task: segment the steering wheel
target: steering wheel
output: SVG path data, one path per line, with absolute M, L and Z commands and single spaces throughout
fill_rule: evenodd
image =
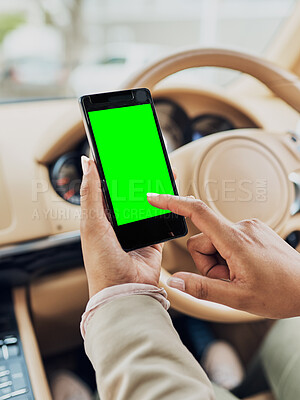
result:
M 188 144 L 170 154 L 171 165 L 177 169 L 177 181 L 181 195 L 192 195 L 202 200 L 217 213 L 233 223 L 248 218 L 259 218 L 277 232 L 281 237 L 285 238 L 300 227 L 300 155 L 299 144 L 294 142 L 295 138 L 285 133 L 277 134 L 260 129 L 241 129 L 217 133 Z M 144 69 L 127 83 L 126 87 L 147 87 L 152 90 L 158 82 L 170 75 L 185 69 L 197 67 L 221 67 L 239 71 L 251 75 L 267 86 L 271 91 L 297 111 L 300 112 L 300 82 L 298 77 L 263 59 L 236 51 L 210 48 L 212 49 L 197 49 L 180 52 L 167 57 Z M 169 242 L 165 245 L 160 283 L 166 289 L 172 308 L 191 316 L 212 321 L 231 322 L 254 321 L 260 317 L 211 302 L 200 300 L 167 286 L 166 282 L 171 273 L 181 270 L 197 272 L 190 256 L 186 249 L 187 238 L 200 232 L 188 220 L 189 236 Z

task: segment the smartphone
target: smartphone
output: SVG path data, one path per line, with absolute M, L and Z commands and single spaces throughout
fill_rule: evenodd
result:
M 151 95 L 150 91 L 144 87 L 136 89 L 88 95 L 82 96 L 79 101 L 88 140 L 100 176 L 102 189 L 112 225 L 123 250 L 129 251 L 183 236 L 187 234 L 187 229 L 185 218 L 165 210 L 161 210 L 149 204 L 147 200 L 147 192 L 165 194 L 178 195 L 177 189 Z

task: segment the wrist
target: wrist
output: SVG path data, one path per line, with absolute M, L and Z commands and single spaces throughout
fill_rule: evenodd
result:
M 135 277 L 130 277 L 126 276 L 117 278 L 112 280 L 112 279 L 102 279 L 92 277 L 87 273 L 88 282 L 89 296 L 90 298 L 99 292 L 103 291 L 105 289 L 111 288 L 116 286 L 127 285 L 148 285 L 154 287 L 159 288 L 159 280 Z
M 109 279 L 97 276 L 98 277 L 92 276 L 87 272 L 88 287 L 89 291 L 89 296 L 90 298 L 94 296 L 96 294 L 104 290 L 105 289 L 110 288 L 116 286 L 132 283 L 135 283 L 132 280 L 121 277 L 118 277 L 114 279 Z M 105 274 L 103 271 L 103 276 L 105 276 Z

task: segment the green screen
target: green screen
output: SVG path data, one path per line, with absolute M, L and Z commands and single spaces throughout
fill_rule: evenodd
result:
M 160 210 L 150 205 L 147 200 L 147 192 L 174 194 L 169 174 L 151 106 L 150 104 L 144 104 L 118 108 L 101 110 L 89 112 L 89 116 L 101 162 L 116 218 L 117 224 L 121 225 L 149 218 L 168 213 L 170 211 Z

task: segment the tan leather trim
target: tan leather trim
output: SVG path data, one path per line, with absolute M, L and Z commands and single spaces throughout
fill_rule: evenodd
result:
M 26 294 L 25 288 L 18 288 L 13 291 L 14 307 L 18 326 L 28 370 L 35 399 L 51 400 L 52 398 L 49 387 L 36 338 L 30 318 L 27 305 Z
M 36 280 L 30 285 L 30 300 L 33 320 L 41 351 L 44 356 L 70 350 L 79 345 L 82 345 L 82 339 L 79 328 L 80 319 L 88 300 L 88 289 L 85 271 L 82 267 L 67 271 L 50 275 Z
M 64 113 L 59 115 L 52 123 L 48 125 L 41 140 L 39 142 L 35 154 L 37 160 L 45 164 L 52 162 L 57 157 L 72 149 L 84 136 L 84 128 L 79 109 L 78 102 L 74 99 L 67 101 Z M 57 108 L 59 108 L 59 102 L 57 102 Z
M 81 141 L 84 137 L 85 133 L 83 123 L 79 114 L 78 116 L 75 108 L 64 116 L 64 120 L 58 120 L 57 123 L 58 128 L 55 128 L 55 135 L 53 135 L 54 129 L 49 130 L 49 133 L 46 140 L 40 141 L 38 149 L 36 153 L 36 157 L 38 161 L 44 164 L 51 163 L 54 159 L 67 152 L 72 150 L 80 140 Z
M 56 118 L 58 122 L 67 113 L 73 109 L 78 110 L 78 106 L 74 100 L 60 100 L 56 101 L 49 101 L 8 104 L 0 105 L 0 117 L 3 134 L 0 140 L 0 173 L 4 182 L 4 187 L 0 186 L 9 204 L 9 209 L 7 209 L 2 193 L 0 197 L 0 206 L 2 210 L 0 217 L 3 212 L 10 216 L 11 223 L 5 228 L 0 230 L 0 246 L 43 237 L 53 234 L 52 227 L 54 221 L 50 222 L 50 217 L 45 217 L 46 204 L 44 200 L 48 192 L 51 194 L 50 182 L 48 173 L 41 177 L 43 170 L 36 160 L 34 152 L 35 147 L 40 143 L 42 152 L 43 146 L 50 142 L 50 138 L 60 139 L 54 134 L 57 130 L 61 136 L 64 133 L 56 123 Z M 84 138 L 84 129 L 81 134 Z
M 227 68 L 245 73 L 257 79 L 263 83 L 275 94 L 300 113 L 300 82 L 297 76 L 285 70 L 266 60 L 241 52 L 232 50 L 213 48 L 205 48 L 203 49 L 193 49 L 180 52 L 169 56 L 146 68 L 127 83 L 125 87 L 139 87 L 144 86 L 151 89 L 160 81 L 170 75 L 185 69 L 205 66 Z

